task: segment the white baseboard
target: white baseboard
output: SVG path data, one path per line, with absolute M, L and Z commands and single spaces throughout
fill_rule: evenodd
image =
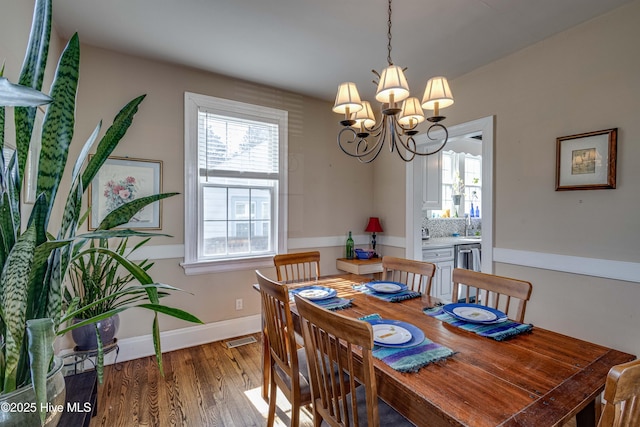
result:
M 261 314 L 201 325 L 193 326 L 169 331 L 161 332 L 161 345 L 163 353 L 213 342 L 260 332 L 262 323 Z M 113 353 L 105 356 L 106 365 L 140 358 L 155 355 L 152 334 L 142 336 L 127 338 L 119 340 L 119 353 L 116 361 Z M 69 354 L 72 349 L 64 349 L 59 354 Z

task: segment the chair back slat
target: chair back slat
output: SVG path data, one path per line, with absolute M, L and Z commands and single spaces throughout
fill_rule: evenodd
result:
M 627 363 L 615 366 L 609 371 L 606 382 L 604 394 L 605 405 L 597 427 L 635 427 L 640 426 L 640 359 Z
M 291 425 L 297 427 L 299 420 L 299 409 L 301 405 L 310 403 L 310 396 L 306 380 L 302 379 L 306 388 L 306 394 L 302 393 L 300 369 L 293 322 L 290 307 L 289 292 L 287 286 L 269 279 L 257 270 L 256 275 L 260 289 L 265 340 L 268 344 L 264 352 L 268 351 L 268 357 L 265 356 L 264 369 L 265 381 L 268 374 L 269 380 L 268 387 L 270 388 L 269 399 L 269 411 L 267 425 L 273 426 L 275 413 L 276 395 L 276 386 L 282 391 L 292 405 Z
M 388 256 L 382 258 L 383 271 L 382 280 L 393 281 L 403 283 L 410 289 L 427 295 L 431 293 L 432 280 L 436 270 L 436 265 L 432 263 Z
M 464 269 L 455 268 L 452 275 L 453 287 L 452 298 L 453 302 L 472 302 L 503 311 L 509 318 L 522 323 L 524 319 L 527 303 L 530 298 L 532 287 L 531 282 Z M 466 291 L 462 293 L 462 285 L 466 285 Z
M 322 308 L 295 294 L 296 305 L 302 320 L 303 334 L 308 363 L 312 394 L 314 417 L 314 425 L 320 425 L 320 420 L 324 420 L 333 426 L 354 426 L 367 425 L 372 427 L 379 426 L 379 418 L 377 388 L 374 374 L 372 350 L 373 346 L 373 331 L 369 323 L 345 316 Z M 354 378 L 364 385 L 367 421 L 359 419 L 357 411 L 358 403 L 354 391 L 359 384 Z M 356 353 L 361 356 L 361 367 L 356 368 Z
M 320 253 L 317 251 L 285 254 L 279 254 L 274 256 L 274 264 L 276 268 L 277 278 L 279 282 L 290 283 L 313 280 L 317 280 L 320 275 Z

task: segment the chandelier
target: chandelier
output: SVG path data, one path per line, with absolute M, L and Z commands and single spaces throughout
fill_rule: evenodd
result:
M 454 101 L 447 79 L 441 76 L 431 78 L 427 83 L 421 103 L 416 97 L 411 97 L 408 84 L 404 74 L 405 69 L 393 64 L 391 57 L 392 0 L 388 0 L 387 58 L 388 66 L 381 73 L 371 70 L 377 77 L 376 100 L 381 103 L 382 118 L 378 124 L 369 101 L 361 101 L 356 85 L 352 81 L 339 84 L 333 111 L 344 115 L 344 120 L 339 122 L 345 127 L 338 133 L 337 141 L 339 146 L 345 154 L 356 158 L 363 163 L 369 163 L 375 160 L 387 141 L 390 152 L 396 151 L 401 159 L 406 162 L 413 160 L 416 155 L 423 156 L 435 154 L 444 148 L 448 139 L 448 130 L 441 122 L 446 118 L 440 115 L 440 109 L 452 105 Z M 435 141 L 430 134 L 432 130 L 441 129 L 446 135 L 437 146 L 430 151 L 418 152 L 414 136 L 420 132 L 415 128 L 426 119 L 431 124 L 426 133 L 428 138 Z M 433 115 L 425 118 L 423 109 L 433 110 Z

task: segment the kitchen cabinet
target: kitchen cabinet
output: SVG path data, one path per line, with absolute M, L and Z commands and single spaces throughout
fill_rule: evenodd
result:
M 431 295 L 447 301 L 452 301 L 452 274 L 454 267 L 454 246 L 446 246 L 446 247 L 423 249 L 422 252 L 423 261 L 434 263 L 437 268 L 432 282 Z
M 423 195 L 423 210 L 429 209 L 438 210 L 442 209 L 442 152 L 437 153 L 437 154 L 426 156 L 420 159 L 423 163 L 422 167 Z

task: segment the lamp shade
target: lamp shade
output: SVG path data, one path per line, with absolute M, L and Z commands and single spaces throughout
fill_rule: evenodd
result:
M 362 109 L 355 114 L 354 119 L 357 125 L 363 124 L 366 128 L 372 128 L 376 124 L 375 117 L 370 104 L 368 101 L 362 101 Z
M 391 102 L 391 96 L 393 96 L 393 102 L 399 102 L 409 97 L 410 93 L 408 84 L 403 71 L 399 66 L 391 65 L 389 67 L 385 68 L 380 76 L 380 78 L 376 94 L 376 100 L 380 102 L 387 103 Z
M 346 82 L 339 85 L 333 109 L 334 112 L 341 114 L 347 114 L 347 108 L 349 113 L 353 113 L 362 109 L 362 105 L 356 85 L 352 82 Z
M 415 97 L 410 97 L 405 100 L 403 104 L 401 113 L 398 121 L 401 125 L 408 126 L 413 126 L 424 121 L 425 120 L 424 113 L 419 100 Z
M 447 107 L 454 103 L 453 96 L 446 78 L 441 76 L 437 77 L 434 77 L 429 80 L 426 87 L 422 101 L 422 107 L 425 109 L 434 110 L 437 102 L 440 109 Z
M 383 232 L 383 230 L 379 221 L 379 217 L 370 217 L 365 232 Z

